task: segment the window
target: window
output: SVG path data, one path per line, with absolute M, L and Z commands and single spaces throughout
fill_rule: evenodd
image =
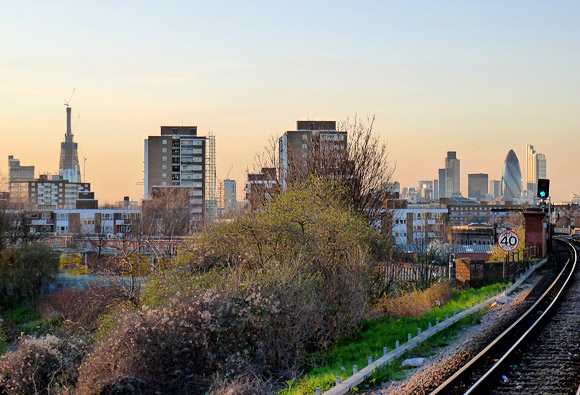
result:
M 197 180 L 202 179 L 202 174 L 198 173 L 194 173 L 192 178 Z
M 191 144 L 195 146 L 199 146 L 203 145 L 203 140 L 193 140 L 193 144 Z
M 304 134 L 300 137 L 302 137 L 302 140 L 307 140 L 307 136 L 308 135 Z
M 167 165 L 162 165 L 162 170 L 166 170 L 167 169 Z
M 302 144 L 302 148 L 305 149 L 307 148 L 307 144 Z
M 162 161 L 167 161 L 167 157 L 165 156 L 163 156 L 162 159 Z
M 162 144 L 165 144 L 163 145 L 167 144 L 167 140 L 165 139 L 163 139 L 162 142 Z
M 192 148 L 193 154 L 202 154 L 202 149 L 200 148 L 194 148 L 193 150 Z
M 162 178 L 167 178 L 167 174 L 166 173 L 162 173 Z
M 165 153 L 167 152 L 167 148 L 162 148 L 162 152 Z

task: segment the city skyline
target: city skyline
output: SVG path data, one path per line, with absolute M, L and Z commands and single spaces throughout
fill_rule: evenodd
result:
M 580 78 L 575 71 L 580 61 L 580 28 L 575 24 L 580 5 L 561 2 L 524 2 L 468 4 L 449 2 L 338 4 L 329 2 L 284 4 L 255 3 L 253 7 L 234 2 L 219 5 L 176 2 L 164 6 L 130 1 L 120 4 L 105 1 L 96 5 L 20 2 L 4 7 L 0 20 L 3 53 L 0 104 L 0 174 L 7 175 L 9 154 L 37 170 L 36 176 L 45 173 L 58 174 L 60 144 L 66 131 L 64 101 L 77 89 L 69 104 L 73 109 L 72 132 L 78 145 L 79 162 L 99 201 L 113 203 L 128 195 L 135 201 L 143 196 L 143 139 L 157 132 L 160 125 L 198 125 L 201 135 L 216 135 L 217 180 L 228 177 L 243 185 L 247 170 L 253 171 L 254 158 L 273 137 L 278 138 L 299 119 L 318 120 L 376 116 L 375 129 L 389 145 L 390 159 L 397 164 L 393 179 L 405 186 L 415 186 L 419 180 L 435 179 L 446 151 L 456 151 L 461 161 L 461 193 L 467 195 L 467 174 L 487 173 L 490 180 L 500 180 L 505 154 L 513 148 L 524 167 L 526 144 L 531 144 L 546 157 L 554 201 L 567 201 L 570 193 L 580 193 L 579 159 L 574 146 L 580 122 L 576 109 L 580 103 Z

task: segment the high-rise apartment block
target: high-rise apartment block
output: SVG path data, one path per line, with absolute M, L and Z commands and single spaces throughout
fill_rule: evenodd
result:
M 220 183 L 219 194 L 219 206 L 223 213 L 229 213 L 235 211 L 237 207 L 236 188 L 236 181 L 229 179 L 225 179 Z
M 473 199 L 480 201 L 485 200 L 488 194 L 488 174 L 477 173 L 479 174 L 468 174 L 468 198 Z
M 262 168 L 260 172 L 254 173 L 248 173 L 245 188 L 245 199 L 247 207 L 252 211 L 260 208 L 279 191 L 279 186 L 277 176 L 277 169 L 272 167 L 270 168 Z
M 197 126 L 161 126 L 161 136 L 150 136 L 144 141 L 145 155 L 144 187 L 145 199 L 151 198 L 153 187 L 166 188 L 177 187 L 181 188 L 186 187 L 190 198 L 190 205 L 191 221 L 199 224 L 205 220 L 206 210 L 206 149 L 207 137 L 197 136 Z
M 21 166 L 19 160 L 10 155 L 8 158 L 9 170 L 9 182 L 16 181 L 30 181 L 34 180 L 34 176 L 35 168 L 34 166 Z
M 41 175 L 39 179 L 29 180 L 11 181 L 10 186 L 10 200 L 11 204 L 25 208 L 36 209 L 94 209 L 98 208 L 98 201 L 94 199 L 94 192 L 90 192 L 90 183 L 73 183 L 58 176 Z
M 315 156 L 322 153 L 336 153 L 345 152 L 347 143 L 347 132 L 336 130 L 336 121 L 297 121 L 297 131 L 286 131 L 283 136 L 279 138 L 279 171 L 280 181 L 283 189 L 285 189 L 288 181 L 294 177 L 298 171 L 305 170 L 304 165 Z M 324 162 L 324 155 L 321 155 L 321 162 L 314 165 L 318 167 L 331 166 L 331 164 Z

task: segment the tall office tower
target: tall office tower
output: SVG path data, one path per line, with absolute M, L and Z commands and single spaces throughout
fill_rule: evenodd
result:
M 71 122 L 71 108 L 67 105 L 66 109 L 67 123 L 67 128 L 65 136 L 65 141 L 61 143 L 59 174 L 64 180 L 67 180 L 72 183 L 81 183 L 81 176 L 78 158 L 78 148 L 77 143 L 74 142 L 74 137 L 72 133 Z
M 505 201 L 509 201 L 521 198 L 522 190 L 522 176 L 518 158 L 514 151 L 510 150 L 504 162 L 502 177 L 502 193 Z
M 533 145 L 527 143 L 526 148 L 526 190 L 535 195 L 535 188 L 538 178 L 537 174 L 536 157 L 536 152 Z
M 547 163 L 545 155 L 546 154 L 536 153 L 536 176 L 537 174 L 536 183 L 537 185 L 537 179 L 546 179 L 547 177 Z
M 492 199 L 495 199 L 501 196 L 501 181 L 497 180 L 490 180 L 489 183 L 489 192 L 492 197 Z
M 199 225 L 206 219 L 206 184 L 207 164 L 206 149 L 207 137 L 197 136 L 197 126 L 161 126 L 161 136 L 150 136 L 144 140 L 144 174 L 144 189 L 145 199 L 153 198 L 152 191 L 154 187 L 167 189 L 174 188 L 188 188 L 191 219 L 193 228 Z M 176 196 L 182 193 L 176 192 Z
M 236 210 L 237 199 L 236 196 L 236 181 L 229 179 L 225 179 L 221 181 L 219 191 L 219 205 L 225 214 Z
M 468 198 L 480 201 L 485 199 L 488 193 L 488 174 L 479 173 L 477 174 L 468 174 Z
M 429 180 L 425 181 L 419 181 L 418 188 L 418 193 L 420 198 L 425 201 L 428 201 L 433 199 L 433 181 Z
M 439 195 L 439 180 L 437 179 L 436 178 L 433 182 L 433 199 L 435 200 L 439 200 L 440 196 Z
M 9 182 L 16 181 L 30 181 L 34 179 L 35 166 L 21 166 L 19 160 L 10 155 L 8 158 L 9 170 Z
M 448 197 L 451 195 L 447 195 L 447 171 L 444 167 L 443 169 L 438 169 L 438 185 L 439 189 L 438 192 L 439 198 L 443 198 Z
M 283 136 L 279 138 L 279 175 L 282 188 L 286 189 L 287 183 L 295 177 L 301 172 L 306 173 L 323 170 L 328 165 L 328 171 L 333 164 L 323 162 L 325 158 L 339 157 L 346 150 L 347 142 L 347 132 L 343 131 L 336 131 L 336 121 L 297 121 L 297 131 L 286 131 Z M 317 154 L 321 160 L 320 164 L 315 162 Z
M 447 173 L 446 186 L 446 197 L 456 196 L 460 196 L 461 193 L 460 188 L 460 160 L 458 160 L 455 151 L 448 151 L 445 160 L 445 168 Z

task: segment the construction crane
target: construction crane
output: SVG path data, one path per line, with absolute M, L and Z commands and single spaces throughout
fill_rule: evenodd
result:
M 69 98 L 69 99 L 64 101 L 64 105 L 67 107 L 71 107 L 70 106 L 69 104 L 76 90 L 76 87 L 75 87 L 72 92 Z
M 228 171 L 224 179 L 228 179 L 229 176 L 233 168 L 233 164 Z

